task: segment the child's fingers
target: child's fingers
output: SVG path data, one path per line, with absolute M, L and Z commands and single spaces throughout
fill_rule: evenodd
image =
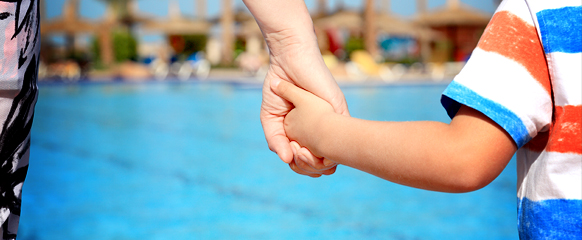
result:
M 308 176 L 313 178 L 317 178 L 321 177 L 321 174 L 316 174 L 307 172 L 301 169 L 296 165 L 295 161 L 294 161 L 289 164 L 289 165 L 291 169 L 295 172 L 299 174 Z
M 323 164 L 326 166 L 337 166 L 338 164 L 327 158 L 324 158 L 323 160 Z
M 321 173 L 324 175 L 331 175 L 335 173 L 337 169 L 337 165 L 336 165 L 331 168 Z
M 326 166 L 324 163 L 323 158 L 319 158 L 313 155 L 307 148 L 303 147 L 302 147 L 298 150 L 297 154 L 300 160 L 301 160 L 307 163 L 312 168 L 318 172 L 324 171 L 329 169 L 335 166 L 335 163 L 334 165 Z
M 303 172 L 311 174 L 320 174 L 319 172 L 308 165 L 305 160 L 301 159 L 300 160 L 299 154 L 298 154 L 301 148 L 301 146 L 296 142 L 291 140 L 290 145 L 291 150 L 292 148 L 293 156 L 293 161 L 296 167 L 303 171 Z
M 291 141 L 290 146 L 293 152 L 294 156 L 294 160 L 297 166 L 304 171 L 311 173 L 320 174 L 329 173 L 333 173 L 333 171 L 329 171 L 329 169 L 334 168 L 337 164 L 330 162 L 334 164 L 325 165 L 326 161 L 325 162 L 323 158 L 319 158 L 314 155 L 306 148 L 302 147 L 295 141 Z
M 299 157 L 301 156 L 298 153 L 299 149 L 300 151 L 300 146 L 293 150 L 295 150 L 295 154 L 293 159 L 296 166 L 303 171 L 308 173 L 315 174 L 320 174 L 320 171 L 317 170 L 310 166 L 304 156 Z
M 297 167 L 303 171 L 312 174 L 318 174 L 327 175 L 331 175 L 336 172 L 337 165 L 332 166 L 325 169 L 316 169 L 309 165 L 304 161 L 299 160 L 295 159 L 294 161 Z
M 296 173 L 313 177 L 319 177 L 323 174 L 324 175 L 329 175 L 334 174 L 338 165 L 326 159 L 324 160 L 317 158 L 309 152 L 306 148 L 302 148 L 297 142 L 291 140 L 290 147 L 294 155 L 293 158 L 294 160 L 290 164 L 291 169 L 296 172 Z M 321 166 L 325 167 L 321 169 L 316 169 L 306 163 L 309 161 L 299 159 L 299 154 L 304 154 L 309 153 L 309 156 L 315 158 L 312 160 L 320 162 L 318 165 Z M 334 165 L 328 165 L 326 168 L 324 162 L 330 162 Z
M 321 171 L 317 170 L 312 167 L 304 160 L 302 160 L 298 157 L 294 158 L 294 160 L 297 167 L 306 172 L 314 174 L 321 174 Z

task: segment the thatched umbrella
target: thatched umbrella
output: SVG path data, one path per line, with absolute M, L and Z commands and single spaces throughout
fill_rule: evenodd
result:
M 414 38 L 418 41 L 420 45 L 421 57 L 423 61 L 428 61 L 430 58 L 430 42 L 431 42 L 440 37 L 440 34 L 428 27 L 420 25 L 410 21 L 406 21 L 393 15 L 389 14 L 380 14 L 378 17 L 378 27 L 379 31 L 391 35 L 402 36 Z
M 323 17 L 327 15 L 327 0 L 317 0 L 316 13 L 314 14 L 314 18 L 319 18 Z
M 431 30 L 431 29 L 409 21 L 404 20 L 391 14 L 379 14 L 377 17 L 377 29 L 381 32 L 391 35 L 404 36 L 410 37 L 418 39 L 427 39 L 431 40 L 437 37 L 439 34 Z
M 47 20 L 42 24 L 41 31 L 41 35 L 52 34 L 61 34 L 74 35 L 82 33 L 93 33 L 98 29 L 98 24 L 86 20 L 81 18 L 78 13 L 78 0 L 68 0 L 65 4 L 63 9 L 63 13 L 62 17 L 52 20 Z
M 169 11 L 167 19 L 156 19 L 144 20 L 140 28 L 145 32 L 149 32 L 162 33 L 169 35 L 196 34 L 207 34 L 210 29 L 211 25 L 209 22 L 203 20 L 195 19 L 189 19 L 182 16 L 179 5 L 175 1 L 171 1 L 170 4 Z
M 81 18 L 78 13 L 78 0 L 68 0 L 63 7 L 63 15 L 57 19 L 49 20 L 42 18 L 43 22 L 41 25 L 41 35 L 44 36 L 56 34 L 65 34 L 67 52 L 69 55 L 73 55 L 75 51 L 75 41 L 76 35 L 83 34 L 92 34 L 96 33 L 99 27 L 98 23 L 91 22 Z M 42 3 L 42 7 L 44 8 L 44 3 Z
M 335 13 L 323 18 L 318 19 L 314 21 L 314 26 L 325 29 L 330 28 L 345 28 L 353 30 L 360 30 L 363 25 L 363 21 L 361 13 L 352 11 L 340 10 Z
M 448 0 L 447 4 L 444 8 L 440 8 L 430 12 L 421 13 L 416 17 L 415 22 L 428 26 L 434 27 L 441 26 L 465 26 L 469 25 L 486 26 L 492 15 L 478 11 L 460 3 L 459 0 Z
M 429 42 L 439 37 L 439 33 L 430 29 L 429 27 L 423 26 L 403 19 L 395 15 L 389 13 L 389 10 L 385 10 L 384 13 L 377 13 L 375 17 L 375 32 L 398 36 L 409 37 L 416 39 L 421 43 L 421 48 L 423 59 L 428 60 L 429 56 Z M 317 29 L 348 29 L 353 32 L 357 32 L 361 33 L 364 25 L 364 20 L 361 13 L 352 11 L 341 10 L 329 16 L 315 20 L 314 23 Z
M 113 27 L 118 28 L 124 28 L 128 30 L 132 30 L 135 25 L 147 21 L 151 17 L 145 16 L 138 11 L 138 5 L 136 0 L 98 0 L 103 3 L 107 5 L 107 9 L 103 19 L 101 23 L 101 27 L 106 28 L 112 29 Z
M 347 29 L 355 31 L 361 31 L 364 24 L 364 21 L 361 12 L 352 11 L 346 10 L 340 10 L 330 15 L 322 18 L 315 19 L 314 22 L 315 27 L 324 29 L 333 28 L 340 28 Z
M 404 20 L 394 15 L 387 13 L 376 14 L 375 23 L 376 31 L 392 35 L 405 36 L 415 38 L 425 38 L 432 39 L 436 37 L 437 33 L 427 28 L 409 21 Z M 348 29 L 354 31 L 361 31 L 364 24 L 363 18 L 361 13 L 341 10 L 327 17 L 316 20 L 314 23 L 316 27 L 321 29 L 340 28 Z
M 61 18 L 54 20 L 50 20 L 43 23 L 41 30 L 41 35 L 52 34 L 60 34 L 75 35 L 85 33 L 94 33 L 98 29 L 98 25 L 99 24 L 78 19 L 76 20 L 69 20 L 65 18 Z
M 452 49 L 448 50 L 448 53 L 443 52 L 443 59 L 438 59 L 441 61 L 451 61 L 449 60 L 461 61 L 465 59 L 475 47 L 479 39 L 479 35 L 489 22 L 491 15 L 474 9 L 468 6 L 461 4 L 459 0 L 448 0 L 446 6 L 429 12 L 425 11 L 421 11 L 416 17 L 414 22 L 423 26 L 429 27 L 436 31 L 440 32 L 442 36 L 445 36 L 452 44 Z M 426 0 L 422 0 L 421 4 L 425 4 Z M 426 8 L 421 5 L 421 9 Z

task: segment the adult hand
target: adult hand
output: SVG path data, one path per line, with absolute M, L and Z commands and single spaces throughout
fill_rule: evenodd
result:
M 329 102 L 337 113 L 349 115 L 344 96 L 322 59 L 313 28 L 313 24 L 304 2 L 299 0 L 283 0 L 279 1 L 263 0 L 243 0 L 246 5 L 255 18 L 262 32 L 270 51 L 270 66 L 263 87 L 263 99 L 260 116 L 267 141 L 270 149 L 276 153 L 285 162 L 289 164 L 293 170 L 301 174 L 312 176 L 317 176 L 331 171 L 316 169 L 324 160 L 313 156 L 306 148 L 295 148 L 297 155 L 293 154 L 293 149 L 284 129 L 283 120 L 286 115 L 294 106 L 274 93 L 270 86 L 270 82 L 274 79 L 287 81 L 304 89 Z M 303 156 L 308 162 L 303 161 L 299 156 Z
M 261 120 L 269 148 L 273 151 L 297 173 L 313 177 L 317 177 L 323 174 L 332 174 L 335 170 L 336 163 L 313 156 L 309 150 L 302 148 L 296 143 L 291 144 L 284 129 L 283 121 L 288 112 L 295 108 L 292 104 L 274 93 L 270 85 L 271 81 L 287 81 L 311 92 L 331 104 L 337 113 L 349 115 L 344 96 L 328 69 L 325 65 L 317 47 L 309 46 L 314 43 L 300 43 L 276 51 L 271 51 L 271 64 L 263 86 L 263 100 L 260 114 Z

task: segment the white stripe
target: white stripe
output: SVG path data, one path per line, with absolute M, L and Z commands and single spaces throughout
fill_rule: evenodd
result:
M 551 199 L 582 199 L 582 155 L 566 153 L 548 152 L 533 152 L 522 148 L 517 153 L 518 190 L 517 193 L 518 198 L 526 197 L 533 201 L 539 201 Z
M 577 6 L 581 6 L 582 1 L 578 0 L 560 0 L 556 1 L 542 0 L 526 0 L 530 8 L 536 13 L 542 10 L 547 9 L 557 9 L 565 7 Z
M 548 54 L 548 63 L 552 77 L 552 86 L 554 91 L 555 101 L 556 105 L 560 106 L 571 105 L 582 105 L 582 53 L 569 53 L 556 52 Z
M 495 102 L 502 105 L 517 115 L 526 127 L 531 137 L 534 137 L 538 132 L 545 131 L 551 122 L 552 112 L 552 102 L 550 96 L 539 82 L 533 78 L 531 74 L 520 64 L 501 55 L 493 52 L 488 52 L 478 48 L 473 51 L 473 56 L 468 62 L 461 72 L 455 78 L 455 80 L 474 91 L 478 94 Z

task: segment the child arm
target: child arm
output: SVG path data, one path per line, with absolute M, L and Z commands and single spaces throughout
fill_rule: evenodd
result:
M 482 113 L 465 106 L 461 108 L 450 124 L 438 122 L 386 122 L 370 121 L 343 116 L 335 113 L 330 105 L 312 94 L 286 82 L 276 82 L 271 85 L 278 95 L 293 103 L 295 107 L 285 118 L 285 129 L 290 139 L 297 141 L 316 155 L 328 158 L 338 163 L 353 167 L 393 182 L 422 189 L 447 192 L 465 192 L 477 190 L 485 186 L 495 179 L 505 167 L 517 149 L 511 137 L 501 128 Z

